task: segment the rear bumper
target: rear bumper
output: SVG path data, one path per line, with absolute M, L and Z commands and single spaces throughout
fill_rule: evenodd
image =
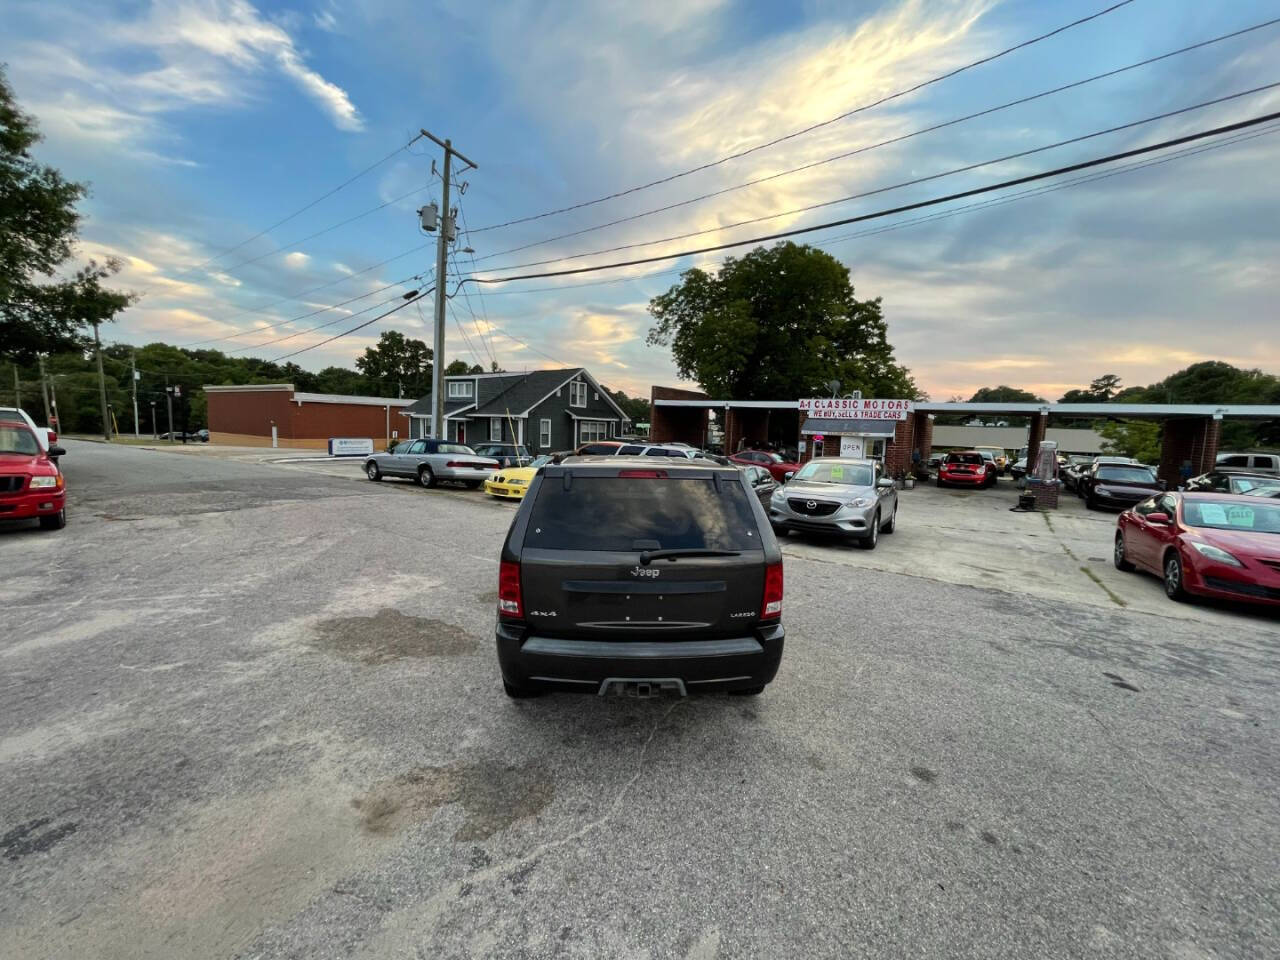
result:
M 497 652 L 501 673 L 514 686 L 536 686 L 595 694 L 606 679 L 680 679 L 689 692 L 745 689 L 765 685 L 775 678 L 781 659 L 785 636 L 781 623 L 762 628 L 748 636 L 710 640 L 668 640 L 651 637 L 639 640 L 611 641 L 567 639 L 533 635 L 526 626 L 499 621 L 496 631 Z
M 56 514 L 65 507 L 65 489 L 51 490 L 28 491 L 16 496 L 8 496 L 0 495 L 0 520 L 26 519 Z
M 486 480 L 495 468 L 487 465 L 478 469 L 441 467 L 435 470 L 435 475 L 438 480 L 457 482 L 473 482 L 478 483 Z

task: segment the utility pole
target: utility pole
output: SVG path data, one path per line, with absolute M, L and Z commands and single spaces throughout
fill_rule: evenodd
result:
M 94 330 L 96 359 L 99 376 L 100 398 L 100 404 L 103 423 L 103 438 L 109 442 L 112 438 L 112 434 L 107 405 L 105 382 L 105 375 L 103 369 L 99 331 L 99 325 L 98 321 L 92 321 Z
M 53 426 L 54 422 L 50 418 L 49 379 L 46 374 L 44 363 L 44 359 L 42 355 L 37 355 L 38 365 L 45 416 L 46 426 Z M 61 432 L 61 424 L 58 423 L 56 432 Z M 15 388 L 17 383 L 16 376 L 16 367 L 15 370 Z
M 452 147 L 450 139 L 441 140 L 422 128 L 421 134 L 432 140 L 444 150 L 441 215 L 437 248 L 433 357 L 432 366 L 432 438 L 444 439 L 444 414 L 445 392 L 442 386 L 445 350 L 444 341 L 446 303 L 448 245 L 456 235 L 456 227 L 450 205 L 452 158 L 454 154 L 467 165 L 464 169 L 478 169 L 477 165 Z
M 156 415 L 156 400 L 150 400 L 151 415 L 151 419 L 153 431 L 153 440 L 158 439 L 158 427 Z
M 136 367 L 136 351 L 131 351 L 132 394 L 134 429 L 135 439 L 139 439 L 139 417 L 137 395 L 137 384 L 139 377 Z
M 56 397 L 56 381 L 55 376 L 51 375 L 47 377 L 47 387 L 50 397 L 50 404 L 52 416 L 48 421 L 49 427 L 56 427 L 55 432 L 60 434 L 65 430 L 59 415 Z M 42 389 L 44 386 L 46 378 L 42 375 Z M 43 375 L 43 363 L 41 360 L 41 370 Z
M 12 366 L 14 382 L 15 400 L 15 407 L 21 410 L 20 382 L 18 368 L 15 362 Z
M 169 443 L 175 442 L 173 432 L 173 389 L 168 382 L 169 376 L 165 375 L 166 385 L 165 387 L 168 415 Z

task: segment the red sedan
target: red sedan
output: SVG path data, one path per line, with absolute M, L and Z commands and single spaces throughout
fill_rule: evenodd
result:
M 1170 492 L 1150 498 L 1120 514 L 1115 537 L 1114 562 L 1119 570 L 1141 569 L 1160 576 L 1170 599 L 1182 600 L 1191 594 L 1280 606 L 1280 503 L 1262 498 L 1238 495 Z
M 977 450 L 953 451 L 940 463 L 937 478 L 937 487 L 954 485 L 959 486 L 984 487 L 996 484 L 998 477 L 995 465 Z
M 0 420 L 0 520 L 37 518 L 44 529 L 61 529 L 66 523 L 64 478 L 53 459 L 66 453 L 61 447 L 51 446 L 47 451 L 43 449 L 35 434 L 25 422 Z
M 755 450 L 744 450 L 727 458 L 732 462 L 739 465 L 753 465 L 765 468 L 777 483 L 784 483 L 789 476 L 800 469 L 799 464 L 787 461 L 779 455 L 771 452 Z

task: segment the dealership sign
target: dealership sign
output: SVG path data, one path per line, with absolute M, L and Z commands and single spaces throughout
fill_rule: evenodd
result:
M 905 421 L 913 410 L 913 401 L 893 399 L 839 398 L 811 398 L 799 400 L 799 408 L 810 418 L 828 418 Z
M 374 448 L 372 439 L 364 438 L 330 438 L 328 442 L 329 456 L 367 456 L 373 454 Z

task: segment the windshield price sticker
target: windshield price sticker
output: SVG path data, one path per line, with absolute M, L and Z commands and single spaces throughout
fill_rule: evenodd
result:
M 1233 505 L 1227 511 L 1227 521 L 1228 525 L 1241 527 L 1252 528 L 1254 525 L 1254 509 L 1244 506 Z

